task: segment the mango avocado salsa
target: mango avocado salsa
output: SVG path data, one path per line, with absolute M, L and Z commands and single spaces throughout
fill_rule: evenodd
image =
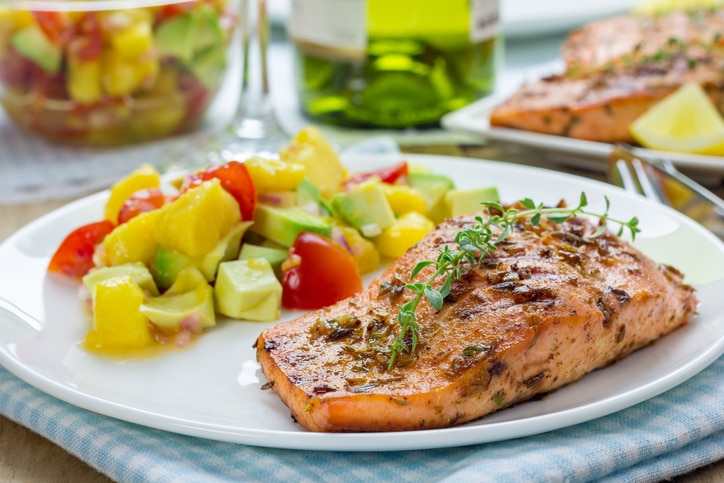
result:
M 434 228 L 437 219 L 481 210 L 480 201 L 498 200 L 495 187 L 466 190 L 456 189 L 450 177 L 423 170 L 403 161 L 394 166 L 350 174 L 316 128 L 306 128 L 281 150 L 279 159 L 254 158 L 211 166 L 168 183 L 150 164 L 138 168 L 112 186 L 103 211 L 106 228 L 98 230 L 98 220 L 78 228 L 61 244 L 49 265 L 49 271 L 82 278 L 82 298 L 88 302 L 92 320 L 83 345 L 92 351 L 125 355 L 162 346 L 184 346 L 222 320 L 236 319 L 251 322 L 275 322 L 283 309 L 321 309 L 362 289 L 361 275 L 376 271 L 383 262 L 399 257 Z M 148 191 L 163 189 L 164 197 L 147 197 Z

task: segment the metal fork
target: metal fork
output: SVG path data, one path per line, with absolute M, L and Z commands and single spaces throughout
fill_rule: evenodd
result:
M 724 241 L 724 201 L 716 195 L 678 171 L 670 160 L 657 158 L 645 157 L 638 154 L 632 146 L 617 143 L 609 156 L 607 164 L 607 176 L 610 182 L 632 192 L 643 195 L 660 203 L 670 206 L 700 223 Z

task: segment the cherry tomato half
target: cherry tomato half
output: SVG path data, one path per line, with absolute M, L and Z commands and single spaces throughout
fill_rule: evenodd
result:
M 165 194 L 158 188 L 149 188 L 140 190 L 131 195 L 123 204 L 119 212 L 117 221 L 119 225 L 126 222 L 139 214 L 156 209 L 173 200 L 173 196 Z
M 367 180 L 375 176 L 379 177 L 382 182 L 393 184 L 399 179 L 407 176 L 408 172 L 408 162 L 404 161 L 392 166 L 384 167 L 371 171 L 352 174 L 345 183 L 348 186 L 358 184 Z
M 32 14 L 40 28 L 48 39 L 53 43 L 57 45 L 63 45 L 68 39 L 70 30 L 69 27 L 69 22 L 60 11 L 32 11 Z
M 84 225 L 75 229 L 64 239 L 50 260 L 48 267 L 48 271 L 60 273 L 75 278 L 82 278 L 93 266 L 93 257 L 95 246 L 103 240 L 105 236 L 113 230 L 114 224 L 107 220 Z
M 282 303 L 286 308 L 311 310 L 323 307 L 344 299 L 362 290 L 362 283 L 359 271 L 352 257 L 343 247 L 320 235 L 303 231 L 297 237 L 290 251 L 288 260 L 292 266 L 284 271 L 282 282 Z
M 70 48 L 74 55 L 79 59 L 83 61 L 91 61 L 96 59 L 100 56 L 102 48 L 102 43 L 101 24 L 98 15 L 94 12 L 85 12 L 77 22 Z
M 231 161 L 222 165 L 217 165 L 211 166 L 200 172 L 192 175 L 185 181 L 182 191 L 185 191 L 202 183 L 213 178 L 219 179 L 223 188 L 235 198 L 239 205 L 242 217 L 244 221 L 252 220 L 256 205 L 256 192 L 253 180 L 245 164 L 237 161 Z

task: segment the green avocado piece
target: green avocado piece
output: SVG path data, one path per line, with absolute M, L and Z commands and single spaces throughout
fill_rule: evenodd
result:
M 181 293 L 167 294 L 151 298 L 140 306 L 140 312 L 147 316 L 150 321 L 160 328 L 166 330 L 179 330 L 184 322 L 190 324 L 190 328 L 207 328 L 215 325 L 214 292 L 211 286 L 204 281 L 192 290 Z
M 246 260 L 254 258 L 264 258 L 270 263 L 278 279 L 281 279 L 282 271 L 281 266 L 288 255 L 288 250 L 281 249 L 247 243 L 242 245 L 239 257 L 240 260 Z
M 197 52 L 188 67 L 200 80 L 206 88 L 212 88 L 219 83 L 224 71 L 226 64 L 226 54 L 222 43 L 221 46 L 213 46 L 201 51 Z
M 275 321 L 280 315 L 282 287 L 267 259 L 261 258 L 252 258 L 250 259 L 224 262 L 220 264 L 218 275 L 215 287 L 215 298 L 216 308 L 218 312 L 229 317 L 255 321 Z
M 360 183 L 348 192 L 341 192 L 334 195 L 331 200 L 332 211 L 344 222 L 354 227 L 364 236 L 368 238 L 378 236 L 386 228 L 392 225 L 395 221 L 395 217 L 379 181 Z
M 167 56 L 176 57 L 186 64 L 192 61 L 194 54 L 194 34 L 195 18 L 189 13 L 185 13 L 174 17 L 161 23 L 156 30 L 154 37 L 155 46 L 160 57 Z
M 159 287 L 163 289 L 169 288 L 183 268 L 190 265 L 198 268 L 203 275 L 206 281 L 210 282 L 214 280 L 218 266 L 223 261 L 232 260 L 236 258 L 239 252 L 242 237 L 252 222 L 240 222 L 232 227 L 228 234 L 222 239 L 217 244 L 212 250 L 202 257 L 198 258 L 193 258 L 167 247 L 159 247 L 152 265 L 154 274 Z
M 332 209 L 328 201 L 323 198 L 318 187 L 312 183 L 309 179 L 305 178 L 297 185 L 297 204 L 310 212 L 317 211 L 322 215 L 328 215 L 332 213 Z
M 164 295 L 169 295 L 178 294 L 194 290 L 197 286 L 207 284 L 207 282 L 204 276 L 199 269 L 192 265 L 188 265 L 179 272 L 173 283 L 169 288 Z
M 408 175 L 408 182 L 410 186 L 420 191 L 425 199 L 428 209 L 427 215 L 434 223 L 439 223 L 450 215 L 447 203 L 445 201 L 445 194 L 449 191 L 455 188 L 453 180 L 447 176 L 440 174 L 429 172 L 410 172 Z
M 213 47 L 225 52 L 225 34 L 221 26 L 218 14 L 211 5 L 201 4 L 191 11 L 194 23 L 194 35 L 193 42 L 194 52 L 199 52 L 207 49 Z
M 183 268 L 192 264 L 190 257 L 172 249 L 165 247 L 159 247 L 151 265 L 156 282 L 161 290 L 166 290 L 172 285 Z
M 82 280 L 84 284 L 92 294 L 94 284 L 118 276 L 129 276 L 133 282 L 139 286 L 144 292 L 152 296 L 157 296 L 159 291 L 149 270 L 143 263 L 137 262 L 114 266 L 93 268 L 84 276 Z
M 483 209 L 481 202 L 486 201 L 499 201 L 499 196 L 496 186 L 462 190 L 456 189 L 448 191 L 445 196 L 445 200 L 450 210 L 451 216 L 456 216 L 478 212 Z
M 331 237 L 332 226 L 331 222 L 320 216 L 314 215 L 298 207 L 279 208 L 263 204 L 258 204 L 255 211 L 254 222 L 248 230 L 255 233 L 284 247 L 291 247 L 298 234 L 303 231 L 316 233 L 327 237 Z
M 62 62 L 62 52 L 60 46 L 53 44 L 45 35 L 42 31 L 39 26 L 34 24 L 19 30 L 11 37 L 10 42 L 16 51 L 33 62 L 47 72 L 56 74 L 59 70 Z

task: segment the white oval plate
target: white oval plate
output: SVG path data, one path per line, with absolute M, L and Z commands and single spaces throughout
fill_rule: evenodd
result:
M 183 434 L 245 444 L 294 449 L 342 451 L 403 450 L 455 446 L 503 440 L 557 429 L 609 414 L 652 397 L 694 376 L 724 352 L 724 245 L 710 233 L 678 213 L 607 185 L 551 171 L 493 162 L 437 156 L 408 155 L 404 158 L 452 176 L 460 188 L 496 184 L 505 202 L 528 196 L 551 205 L 564 197 L 574 203 L 584 190 L 593 208 L 602 209 L 605 195 L 611 200 L 611 215 L 627 219 L 634 214 L 641 219 L 642 232 L 636 244 L 658 261 L 676 266 L 687 275 L 687 281 L 698 286 L 701 303 L 698 315 L 687 326 L 622 361 L 536 401 L 525 403 L 459 427 L 404 433 L 319 434 L 307 432 L 292 421 L 288 410 L 272 392 L 259 389 L 264 381 L 256 363 L 252 344 L 265 324 L 223 320 L 189 349 L 146 360 L 113 360 L 88 354 L 78 346 L 88 326 L 78 303 L 76 283 L 45 273 L 49 257 L 66 234 L 81 224 L 100 219 L 107 192 L 74 202 L 31 223 L 0 245 L 0 302 L 0 363 L 24 381 L 49 394 L 77 406 L 126 421 Z M 387 157 L 349 159 L 351 170 L 369 169 L 395 161 Z M 296 314 L 284 312 L 285 320 Z

